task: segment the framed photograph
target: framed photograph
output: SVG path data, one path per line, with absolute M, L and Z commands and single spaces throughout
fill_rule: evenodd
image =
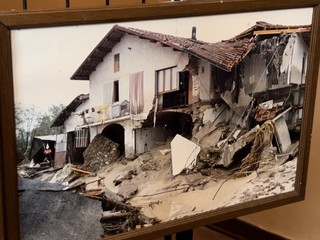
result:
M 78 10 L 15 12 L 0 15 L 0 134 L 0 206 L 1 238 L 6 239 L 54 238 L 45 230 L 54 229 L 59 237 L 63 236 L 68 239 L 154 239 L 232 218 L 299 201 L 304 200 L 319 63 L 316 47 L 319 43 L 319 1 L 309 0 L 302 2 L 288 0 L 279 2 L 230 0 L 226 1 L 188 1 L 126 7 L 111 7 L 88 10 Z

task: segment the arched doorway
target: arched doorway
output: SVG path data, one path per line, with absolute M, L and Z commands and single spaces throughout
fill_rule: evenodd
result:
M 114 142 L 119 144 L 119 149 L 121 154 L 123 154 L 125 149 L 124 142 L 124 131 L 125 131 L 123 126 L 119 124 L 112 124 L 105 127 L 101 134 Z

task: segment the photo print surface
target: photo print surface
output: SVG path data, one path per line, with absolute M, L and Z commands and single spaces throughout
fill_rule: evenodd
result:
M 312 8 L 248 13 L 90 25 L 18 30 L 11 31 L 12 37 L 13 69 L 15 104 L 19 186 L 24 191 L 19 195 L 21 235 L 23 239 L 50 239 L 57 234 L 73 239 L 97 238 L 101 236 L 112 236 L 196 215 L 294 191 L 295 187 L 299 145 L 311 33 Z

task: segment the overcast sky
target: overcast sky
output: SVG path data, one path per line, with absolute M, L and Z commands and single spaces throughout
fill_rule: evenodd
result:
M 97 44 L 104 37 L 114 24 L 100 24 L 96 25 L 73 26 L 35 29 L 17 30 L 12 30 L 13 74 L 14 78 L 15 102 L 27 107 L 33 106 L 41 110 L 45 110 L 53 104 L 68 104 L 78 95 L 82 93 L 89 93 L 89 81 L 82 81 L 70 80 L 71 76 Z M 216 42 L 230 38 L 245 30 L 253 25 L 258 21 L 265 21 L 274 24 L 286 24 L 291 25 L 310 24 L 312 17 L 312 9 L 299 9 L 294 10 L 248 13 L 202 17 L 184 18 L 164 20 L 132 22 L 122 22 L 117 24 L 127 27 L 132 27 L 184 37 L 191 37 L 191 30 L 193 26 L 197 26 L 197 39 L 209 42 Z

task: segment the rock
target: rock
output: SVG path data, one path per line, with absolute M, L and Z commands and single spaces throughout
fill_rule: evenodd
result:
M 135 176 L 137 175 L 137 171 L 136 169 L 131 167 L 132 168 L 128 168 L 128 167 L 126 168 L 121 172 L 117 175 L 113 181 L 113 182 L 116 186 L 123 182 L 125 180 L 130 180 Z
M 129 181 L 123 181 L 121 185 L 118 194 L 125 199 L 129 199 L 136 195 L 136 194 L 138 191 L 138 187 L 133 183 Z
M 163 155 L 165 155 L 171 152 L 171 149 L 162 149 L 164 150 L 159 150 L 159 152 Z
M 104 188 L 104 197 L 107 199 L 112 200 L 118 202 L 123 202 L 124 200 L 123 198 L 116 194 L 114 192 L 107 188 Z
M 92 141 L 84 152 L 83 154 L 85 163 L 83 165 L 84 168 L 89 171 L 95 172 L 99 170 L 105 166 L 116 161 L 120 155 L 120 152 L 118 148 L 119 145 L 104 136 L 100 134 L 99 133 Z
M 152 159 L 153 157 L 150 153 L 146 152 L 148 153 L 145 153 L 139 156 L 139 159 L 143 161 L 143 163 L 144 163 Z

